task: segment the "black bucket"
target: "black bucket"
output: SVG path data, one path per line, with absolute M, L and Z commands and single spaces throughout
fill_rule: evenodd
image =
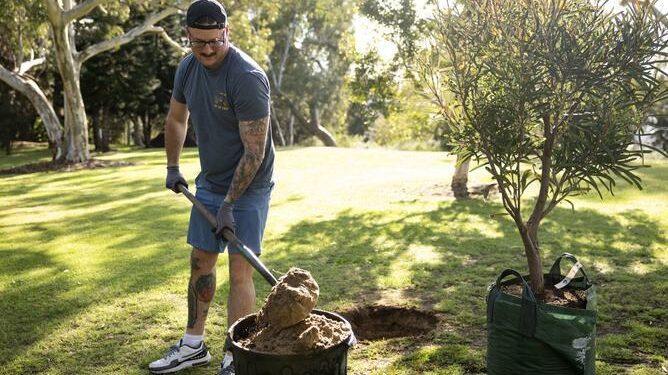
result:
M 239 345 L 238 341 L 248 337 L 256 322 L 256 314 L 249 315 L 235 322 L 230 328 L 228 333 L 232 342 L 232 351 L 236 375 L 347 375 L 347 351 L 354 344 L 355 340 L 350 324 L 346 319 L 335 313 L 314 309 L 313 313 L 324 316 L 332 320 L 344 322 L 351 334 L 340 343 L 325 350 L 302 354 L 275 354 L 255 351 L 247 349 Z

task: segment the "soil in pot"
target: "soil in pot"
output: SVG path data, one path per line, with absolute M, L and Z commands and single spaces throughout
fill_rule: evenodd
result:
M 277 354 L 292 354 L 305 353 L 327 349 L 341 342 L 350 335 L 350 330 L 344 322 L 332 320 L 324 316 L 311 313 L 316 304 L 319 293 L 318 285 L 309 272 L 298 268 L 292 268 L 278 280 L 278 284 L 274 286 L 265 303 L 257 316 L 257 323 L 247 338 L 241 340 L 237 343 L 249 350 Z

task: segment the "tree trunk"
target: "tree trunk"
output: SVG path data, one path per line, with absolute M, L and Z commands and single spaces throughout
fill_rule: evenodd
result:
M 64 123 L 65 143 L 66 154 L 65 161 L 70 162 L 84 162 L 90 160 L 90 154 L 88 148 L 88 134 L 87 121 L 84 104 L 80 88 L 80 72 L 81 64 L 74 57 L 72 52 L 75 51 L 75 46 L 71 44 L 71 28 L 64 21 L 59 9 L 48 9 L 54 38 L 55 55 L 59 72 L 62 79 L 64 94 L 65 119 Z
M 294 115 L 290 114 L 289 116 L 288 133 L 288 145 L 293 147 L 294 143 L 294 123 L 295 119 Z
M 145 147 L 143 140 L 143 125 L 141 116 L 137 116 L 135 121 L 133 121 L 134 125 L 133 138 L 135 146 Z
M 320 125 L 319 117 L 319 113 L 317 105 L 318 104 L 312 103 L 310 107 L 311 120 L 309 124 L 311 132 L 318 138 L 328 147 L 336 147 L 337 145 L 335 140 L 332 134 L 326 130 L 323 126 Z
M 108 118 L 108 113 L 109 113 L 108 109 L 105 105 L 101 110 L 100 122 L 99 127 L 99 137 L 100 147 L 99 152 L 110 152 L 109 139 L 109 132 L 107 124 Z
M 101 107 L 92 117 L 93 136 L 93 140 L 96 152 L 101 152 L 101 127 L 102 119 L 101 121 L 102 113 Z
M 12 149 L 12 140 L 10 139 L 6 141 L 5 146 L 5 153 L 7 156 L 11 155 Z
M 274 128 L 278 136 L 279 142 L 280 145 L 284 147 L 286 146 L 286 142 L 283 133 L 276 115 L 274 113 L 271 117 L 271 119 L 273 124 L 273 128 Z
M 455 170 L 451 183 L 451 188 L 456 199 L 465 199 L 469 197 L 467 186 L 468 178 L 468 174 L 470 162 L 470 158 L 462 162 L 459 155 L 457 155 Z
M 143 135 L 145 148 L 149 148 L 150 147 L 151 137 L 152 124 L 151 123 L 151 118 L 149 114 L 148 110 L 145 111 L 144 120 Z
M 40 116 L 45 128 L 49 141 L 53 160 L 61 160 L 64 156 L 62 127 L 57 115 L 51 104 L 42 90 L 32 79 L 21 76 L 8 70 L 0 65 L 0 79 L 17 91 L 24 95 L 29 99 Z
M 528 264 L 530 277 L 530 284 L 533 291 L 536 296 L 543 296 L 544 292 L 544 280 L 543 275 L 542 262 L 540 257 L 538 237 L 538 227 L 534 225 L 522 225 L 519 229 L 524 246 Z

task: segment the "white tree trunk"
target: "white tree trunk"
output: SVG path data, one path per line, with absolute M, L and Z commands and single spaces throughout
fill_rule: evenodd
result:
M 54 160 L 60 160 L 64 155 L 63 145 L 62 140 L 63 136 L 62 127 L 58 118 L 51 104 L 39 86 L 31 79 L 10 71 L 4 67 L 0 65 L 0 79 L 11 87 L 27 97 L 31 102 L 38 113 L 41 119 L 44 124 L 52 151 Z
M 468 186 L 467 188 L 469 166 L 470 164 L 470 159 L 464 160 L 466 161 L 461 161 L 459 154 L 456 161 L 455 171 L 451 183 L 451 188 L 456 198 L 468 198 Z
M 144 124 L 142 119 L 141 116 L 137 116 L 135 120 L 133 122 L 132 120 L 133 126 L 133 141 L 135 146 L 145 147 L 143 136 L 144 132 Z
M 88 148 L 88 130 L 87 119 L 83 100 L 80 88 L 80 71 L 81 65 L 74 58 L 71 51 L 75 48 L 70 43 L 70 37 L 67 26 L 58 28 L 54 25 L 53 31 L 56 53 L 55 55 L 60 75 L 62 79 L 64 90 L 64 99 L 65 119 L 64 123 L 65 139 L 65 143 L 67 151 L 64 159 L 68 162 L 84 162 L 90 160 L 90 154 Z

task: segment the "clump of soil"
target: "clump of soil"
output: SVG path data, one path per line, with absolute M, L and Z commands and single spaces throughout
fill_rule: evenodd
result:
M 263 326 L 271 326 L 275 328 L 280 329 L 294 325 L 302 321 L 307 318 L 315 306 L 319 295 L 319 286 L 309 272 L 298 268 L 291 268 L 286 274 L 279 279 L 277 284 L 272 289 L 264 305 L 258 314 L 258 325 Z
M 41 172 L 54 172 L 73 171 L 85 169 L 93 169 L 111 167 L 117 167 L 133 165 L 135 163 L 92 159 L 86 162 L 75 163 L 59 162 L 53 162 L 55 161 L 33 163 L 21 166 L 0 170 L 0 175 L 17 175 Z
M 319 292 L 318 284 L 308 271 L 297 268 L 291 268 L 286 275 L 280 278 L 267 299 L 265 304 L 257 315 L 256 325 L 247 337 L 238 341 L 241 346 L 251 350 L 279 354 L 292 354 L 309 352 L 327 349 L 339 343 L 351 334 L 350 330 L 344 322 L 330 319 L 324 316 L 312 313 L 318 298 Z
M 544 295 L 539 299 L 543 302 L 549 304 L 564 307 L 586 309 L 586 292 L 581 290 L 571 289 L 557 289 L 550 285 L 546 285 Z M 501 288 L 502 292 L 521 298 L 522 294 L 522 285 L 520 284 L 511 283 L 502 285 Z

